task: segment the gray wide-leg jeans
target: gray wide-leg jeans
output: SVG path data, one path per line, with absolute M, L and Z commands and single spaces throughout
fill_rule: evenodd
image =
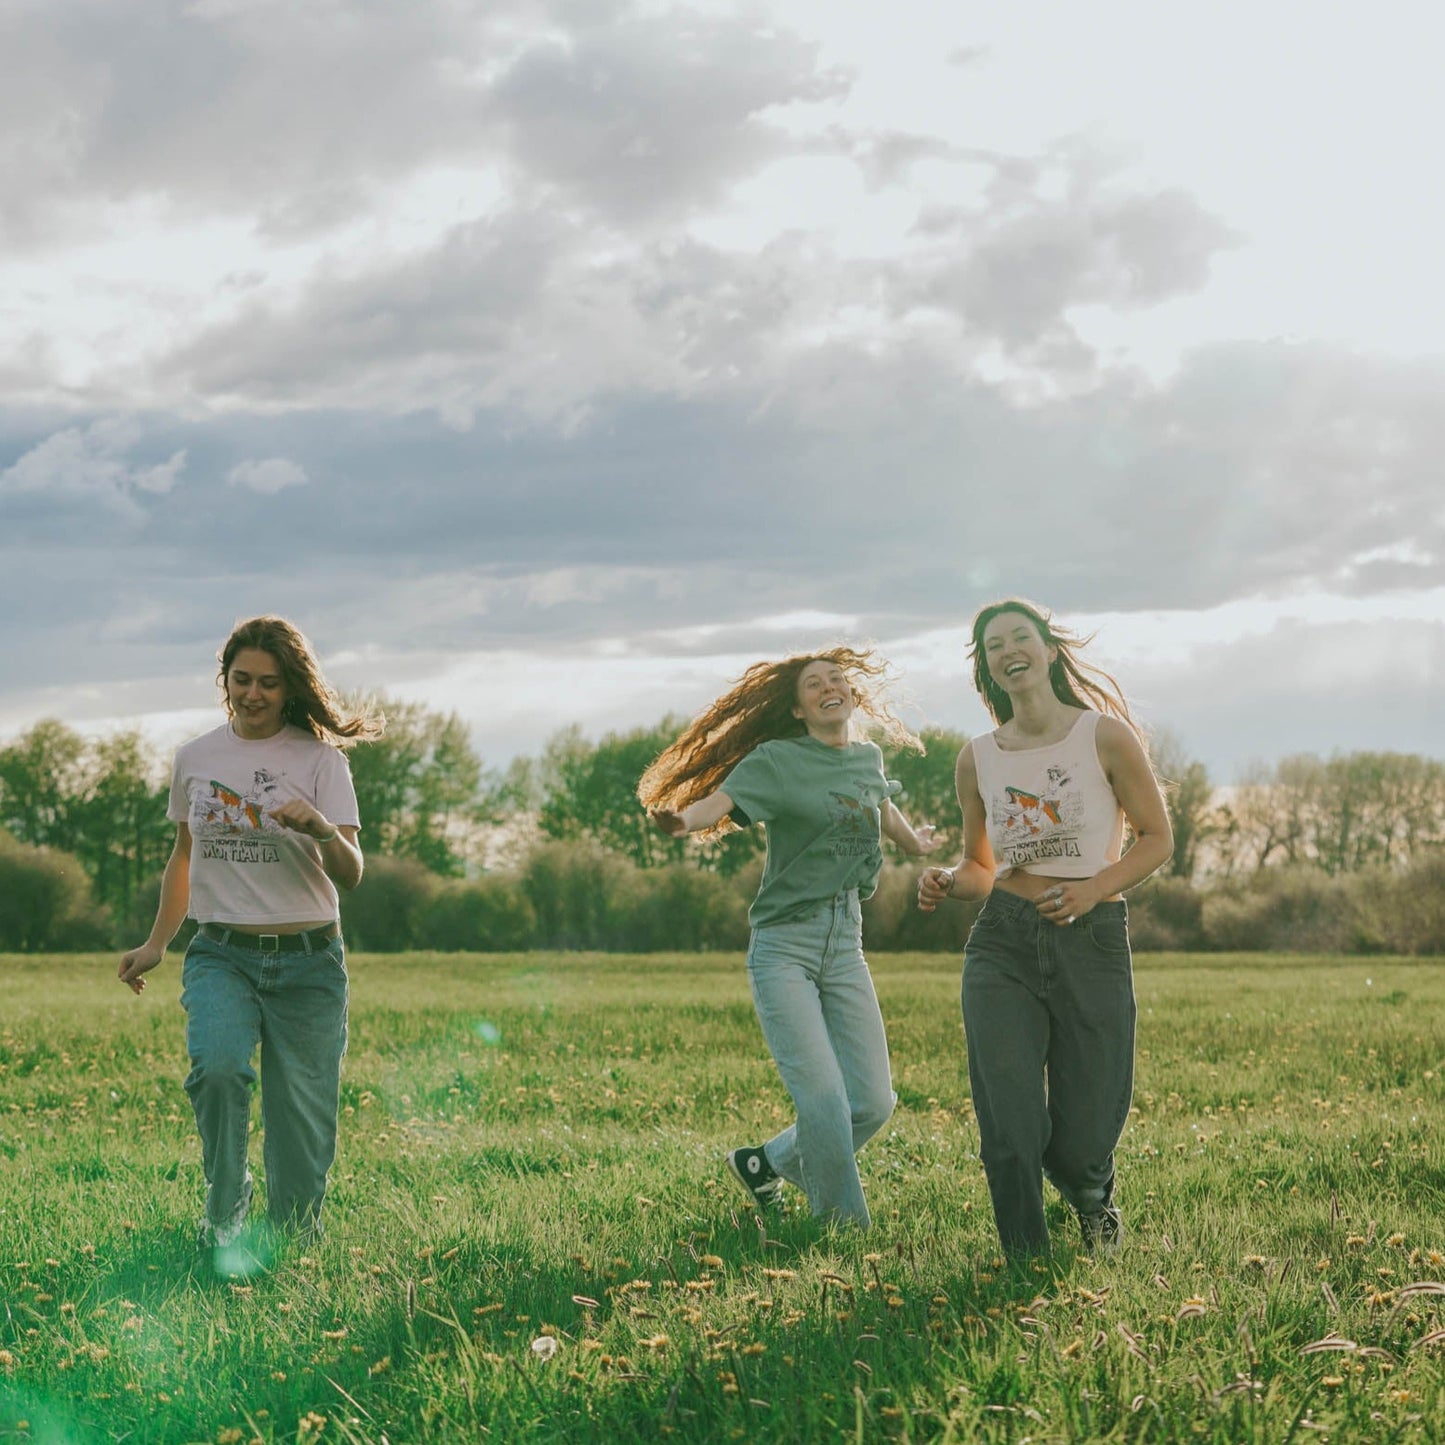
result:
M 962 999 L 972 1097 L 998 1232 L 1006 1251 L 1043 1253 L 1049 1246 L 1041 1183 L 1045 1174 L 1072 1208 L 1087 1216 L 1113 1203 L 1115 1149 L 1126 1122 L 1132 1094 L 1136 1013 L 1125 903 L 1102 903 L 1065 928 L 1044 921 L 1028 901 L 995 889 L 975 923 L 965 948 Z
M 192 1103 L 200 1135 L 207 1184 L 206 1216 L 223 1244 L 238 1234 L 249 1207 L 253 1186 L 247 1158 L 251 1090 L 257 1078 L 251 1062 L 259 1043 L 268 1216 L 278 1225 L 316 1226 L 336 1150 L 340 1068 L 347 1037 L 348 989 L 342 940 L 338 937 L 312 952 L 262 953 L 196 935 L 189 946 L 182 969 L 182 1004 L 187 1014 L 187 1048 L 192 1067 L 184 1086 Z
M 854 1153 L 886 1123 L 895 1105 L 884 1026 L 861 943 L 861 911 L 856 889 L 826 900 L 804 918 L 753 929 L 748 954 L 748 972 L 754 1005 L 767 1043 L 797 1112 L 797 1121 L 765 1144 L 765 1155 L 778 1175 L 803 1189 L 815 1216 L 868 1226 L 870 1221 Z

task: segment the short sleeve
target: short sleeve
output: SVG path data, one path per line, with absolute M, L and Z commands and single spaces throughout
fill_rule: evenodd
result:
M 903 784 L 899 780 L 887 778 L 885 770 L 885 761 L 881 748 L 875 743 L 870 742 L 869 746 L 876 758 L 880 776 L 883 782 L 883 799 L 894 799 L 903 789 Z
M 359 808 L 349 766 L 344 753 L 334 746 L 326 745 L 317 768 L 315 805 L 333 826 L 360 826 Z
M 171 782 L 166 817 L 176 824 L 189 822 L 190 801 L 184 782 L 178 754 L 173 765 Z
M 733 802 L 735 815 L 740 813 L 742 821 L 749 824 L 767 821 L 774 816 L 780 790 L 780 783 L 776 762 L 764 748 L 757 748 L 741 760 L 725 778 L 720 788 Z

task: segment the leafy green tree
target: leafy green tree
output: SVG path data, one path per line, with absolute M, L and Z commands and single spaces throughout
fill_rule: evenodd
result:
M 35 847 L 59 849 L 80 860 L 91 880 L 97 900 L 124 916 L 130 913 L 139 889 L 164 863 L 175 829 L 165 816 L 167 787 L 162 763 L 138 731 L 88 740 L 56 720 L 43 720 L 0 752 L 0 822 L 18 839 Z
M 559 840 L 589 838 L 643 868 L 685 861 L 689 849 L 685 841 L 666 838 L 651 825 L 636 796 L 637 782 L 644 770 L 680 733 L 684 724 L 669 716 L 654 727 L 609 734 L 596 744 L 589 742 L 575 725 L 559 732 L 548 741 L 542 761 L 545 796 L 539 812 L 539 825 L 544 836 Z
M 58 720 L 48 719 L 40 721 L 13 743 L 0 750 L 0 823 L 19 840 L 37 847 L 71 848 L 75 837 L 77 803 L 86 793 L 85 739 Z
M 138 732 L 130 731 L 92 742 L 86 750 L 87 791 L 74 805 L 74 849 L 91 876 L 97 897 L 122 917 L 130 917 L 146 881 L 162 870 L 174 839 L 175 825 L 165 816 L 169 789 L 159 760 Z
M 357 747 L 348 754 L 369 851 L 413 860 L 442 876 L 458 876 L 465 870 L 460 848 L 465 834 L 478 819 L 481 764 L 473 750 L 465 723 L 456 713 L 442 714 L 417 704 L 378 697 L 346 700 L 350 706 L 372 701 L 387 715 L 384 737 Z
M 1199 864 L 1202 843 L 1220 834 L 1225 822 L 1215 807 L 1214 789 L 1204 763 L 1187 757 L 1180 739 L 1168 729 L 1157 729 L 1150 738 L 1151 759 L 1162 785 L 1174 840 L 1174 851 L 1167 870 L 1169 876 L 1192 879 Z
M 575 725 L 561 731 L 548 741 L 539 769 L 543 800 L 538 814 L 542 835 L 557 840 L 589 839 L 644 869 L 686 862 L 732 877 L 761 851 L 765 841 L 759 829 L 747 829 L 713 844 L 699 845 L 695 840 L 667 838 L 652 825 L 637 798 L 637 783 L 646 767 L 679 736 L 686 724 L 682 719 L 670 715 L 652 727 L 606 735 L 597 745 L 587 741 Z
M 885 775 L 902 783 L 904 789 L 896 801 L 912 823 L 932 823 L 945 840 L 936 856 L 941 857 L 961 847 L 962 820 L 955 787 L 955 771 L 958 754 L 969 739 L 964 734 L 942 729 L 926 729 L 919 735 L 927 750 L 922 755 L 906 749 L 885 753 Z

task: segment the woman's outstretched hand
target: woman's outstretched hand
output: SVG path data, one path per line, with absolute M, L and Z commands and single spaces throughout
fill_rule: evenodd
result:
M 681 811 L 663 808 L 653 808 L 648 810 L 648 817 L 659 831 L 670 837 L 682 837 L 688 832 Z
M 937 836 L 937 830 L 935 826 L 930 824 L 921 824 L 914 827 L 916 842 L 914 850 L 915 856 L 924 856 L 934 851 L 939 846 L 940 840 Z

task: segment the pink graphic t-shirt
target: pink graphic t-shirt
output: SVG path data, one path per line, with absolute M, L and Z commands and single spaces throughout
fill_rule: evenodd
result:
M 313 840 L 273 820 L 271 810 L 297 796 L 315 806 L 334 826 L 360 826 L 357 802 L 346 757 L 339 749 L 290 724 L 272 738 L 241 740 L 228 723 L 183 745 L 176 753 L 167 817 L 189 825 L 192 841 L 190 861 L 190 915 L 200 923 L 259 924 L 338 919 L 340 897 L 321 864 L 320 850 Z

